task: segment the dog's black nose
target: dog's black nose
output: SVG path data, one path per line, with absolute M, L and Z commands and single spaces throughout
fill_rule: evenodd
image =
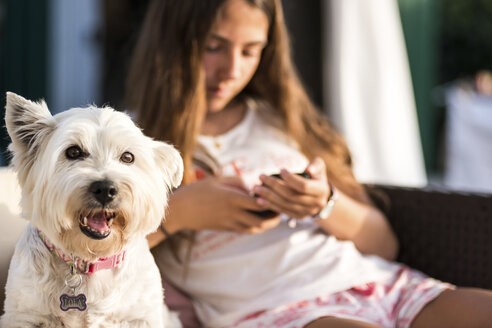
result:
M 112 181 L 106 180 L 102 180 L 100 181 L 95 181 L 90 185 L 89 190 L 93 195 L 97 201 L 104 205 L 109 203 L 114 200 L 118 192 L 116 187 Z

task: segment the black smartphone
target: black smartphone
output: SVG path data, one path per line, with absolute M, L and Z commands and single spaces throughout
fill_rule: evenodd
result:
M 278 215 L 278 213 L 274 211 L 270 210 L 266 210 L 262 211 L 249 211 L 263 218 L 267 219 L 272 218 Z M 310 179 L 311 177 L 309 173 L 307 172 L 302 172 L 300 173 L 295 173 L 298 175 L 304 177 L 302 178 Z M 280 179 L 281 179 L 281 175 L 278 173 L 276 174 L 271 174 L 270 176 Z
M 307 172 L 303 172 L 299 173 L 295 173 L 298 175 L 304 178 L 309 179 L 311 178 L 310 174 Z M 280 173 L 276 173 L 278 174 L 271 174 L 270 176 L 280 179 L 281 179 L 281 177 Z

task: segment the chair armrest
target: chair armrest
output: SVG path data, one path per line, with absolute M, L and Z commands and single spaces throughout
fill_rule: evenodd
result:
M 464 193 L 438 190 L 399 187 L 382 185 L 366 185 L 367 190 L 376 204 L 387 216 L 400 242 L 400 250 L 397 260 L 423 272 L 435 278 L 461 286 L 476 287 L 492 289 L 492 194 Z

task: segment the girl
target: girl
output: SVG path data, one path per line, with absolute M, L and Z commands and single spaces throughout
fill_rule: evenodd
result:
M 172 142 L 181 152 L 185 165 L 185 183 L 170 197 L 168 214 L 161 230 L 149 237 L 149 242 L 166 278 L 190 295 L 203 325 L 214 327 L 485 327 L 491 320 L 492 292 L 460 288 L 433 279 L 394 261 L 398 250 L 398 243 L 385 217 L 370 201 L 364 190 L 352 175 L 350 154 L 342 138 L 326 121 L 312 104 L 293 67 L 280 0 L 156 0 L 150 4 L 132 64 L 128 82 L 129 105 L 136 109 L 137 119 L 144 131 L 155 138 Z M 307 178 L 295 173 L 307 173 Z

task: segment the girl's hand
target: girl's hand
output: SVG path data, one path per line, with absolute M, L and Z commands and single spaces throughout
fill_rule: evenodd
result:
M 279 213 L 283 213 L 293 218 L 301 218 L 317 215 L 325 205 L 331 192 L 327 179 L 325 162 L 320 158 L 316 156 L 308 165 L 305 171 L 310 174 L 311 179 L 307 179 L 284 169 L 280 171 L 281 179 L 263 175 L 259 177 L 263 184 L 253 188 L 253 192 L 258 195 L 257 204 L 261 206 L 265 209 L 269 209 Z
M 206 229 L 215 230 L 224 230 L 251 233 L 258 233 L 274 227 L 280 222 L 278 217 L 267 219 L 262 218 L 248 211 L 258 211 L 263 209 L 250 194 L 240 177 L 207 177 L 201 180 L 182 186 L 174 192 L 169 201 L 168 215 L 165 221 L 165 227 L 170 234 L 183 229 L 200 230 Z

